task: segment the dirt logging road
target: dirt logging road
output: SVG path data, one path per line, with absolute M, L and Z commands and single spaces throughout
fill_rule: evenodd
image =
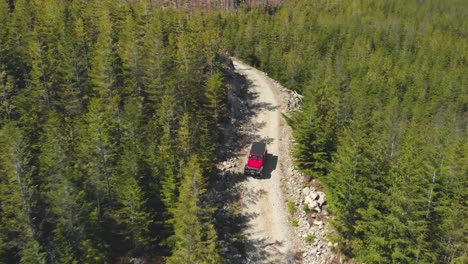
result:
M 286 208 L 286 202 L 281 185 L 281 179 L 287 176 L 283 162 L 284 155 L 288 155 L 287 151 L 282 151 L 282 146 L 287 143 L 282 142 L 282 127 L 286 125 L 280 111 L 281 98 L 277 86 L 263 73 L 234 58 L 233 62 L 237 72 L 245 76 L 249 83 L 250 105 L 253 110 L 253 114 L 247 125 L 247 143 L 258 141 L 267 143 L 268 154 L 264 170 L 264 175 L 260 178 L 248 177 L 242 183 L 242 201 L 243 213 L 248 216 L 246 225 L 243 233 L 246 239 L 245 253 L 247 257 L 246 263 L 297 263 L 296 257 L 300 251 L 299 244 L 288 219 L 288 212 Z M 237 165 L 240 174 L 242 172 L 247 152 L 246 148 Z

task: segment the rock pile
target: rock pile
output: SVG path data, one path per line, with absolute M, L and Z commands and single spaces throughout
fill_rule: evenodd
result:
M 303 185 L 304 176 L 299 172 L 295 170 L 290 171 L 294 171 L 289 182 L 292 186 L 289 188 L 294 192 L 290 195 L 294 198 L 296 206 L 298 210 L 294 217 L 297 221 L 299 226 L 295 227 L 295 232 L 302 238 L 304 251 L 302 252 L 303 263 L 331 263 L 333 258 L 332 248 L 337 246 L 327 240 L 326 233 L 327 235 L 329 229 L 328 222 L 329 214 L 327 210 L 326 199 L 325 193 L 312 186 L 301 187 L 301 181 Z
M 278 81 L 271 79 L 270 79 L 273 84 L 281 91 L 282 95 L 282 105 L 281 103 L 282 111 L 283 113 L 287 113 L 297 111 L 299 110 L 301 105 L 303 102 L 304 96 L 299 94 L 295 91 L 288 89 L 282 86 Z M 267 76 L 269 74 L 263 73 Z
M 314 190 L 316 189 L 312 187 L 306 187 L 302 190 L 302 194 L 304 195 L 304 205 L 310 210 L 315 211 L 319 213 L 322 211 L 322 207 L 325 203 L 325 193 L 318 191 Z
M 303 96 L 299 94 L 295 91 L 288 90 L 286 89 L 287 92 L 289 96 L 288 95 L 286 106 L 286 112 L 293 112 L 299 110 L 300 106 L 303 102 Z
M 218 165 L 219 170 L 224 174 L 227 173 L 232 172 L 235 170 L 236 162 L 237 161 L 236 157 L 232 157 L 227 160 L 222 162 Z

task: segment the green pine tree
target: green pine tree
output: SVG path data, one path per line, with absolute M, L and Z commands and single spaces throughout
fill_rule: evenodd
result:
M 172 222 L 174 226 L 174 246 L 172 254 L 167 260 L 168 263 L 220 263 L 220 258 L 217 252 L 216 241 L 216 236 L 212 225 L 205 220 L 199 217 L 205 213 L 210 209 L 202 206 L 202 196 L 206 190 L 204 186 L 205 182 L 198 160 L 196 156 L 192 156 L 183 170 L 183 177 L 177 206 L 173 210 L 173 217 Z
M 0 178 L 0 194 L 1 200 L 0 219 L 2 220 L 0 226 L 1 233 L 0 240 L 9 242 L 1 248 L 5 251 L 0 257 L 1 261 L 10 262 L 33 263 L 46 263 L 46 256 L 37 239 L 39 234 L 33 218 L 33 211 L 35 203 L 37 202 L 33 196 L 35 186 L 32 178 L 33 170 L 31 166 L 31 160 L 32 156 L 28 144 L 28 140 L 25 136 L 23 131 L 13 125 L 3 127 L 0 131 L 0 144 L 1 148 L 0 163 L 0 171 L 4 177 Z

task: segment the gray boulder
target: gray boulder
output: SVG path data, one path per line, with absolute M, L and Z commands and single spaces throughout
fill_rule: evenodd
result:
M 317 201 L 320 207 L 322 207 L 325 202 L 326 195 L 324 194 L 326 193 L 321 192 L 317 192 L 317 193 L 319 196 Z

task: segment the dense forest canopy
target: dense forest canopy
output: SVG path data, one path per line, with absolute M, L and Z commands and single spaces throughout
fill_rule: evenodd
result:
M 218 263 L 217 238 L 211 218 L 212 211 L 205 193 L 207 179 L 214 172 L 213 151 L 217 144 L 218 126 L 225 113 L 224 101 L 225 91 L 217 60 L 219 28 L 209 26 L 208 17 L 196 11 L 189 16 L 184 11 L 164 10 L 149 1 L 86 1 L 0 0 L 0 263 L 94 263 L 115 262 L 117 257 L 168 256 L 169 263 L 185 263 L 186 258 L 197 262 Z
M 261 68 L 290 88 L 304 94 L 306 99 L 301 111 L 288 118 L 297 143 L 294 153 L 297 167 L 326 184 L 335 231 L 332 235 L 346 256 L 365 263 L 466 263 L 468 243 L 467 210 L 468 170 L 467 113 L 468 5 L 466 1 L 377 1 L 344 0 L 328 1 L 218 1 L 219 10 L 201 10 L 195 5 L 180 9 L 161 7 L 157 1 L 0 0 L 0 263 L 104 263 L 127 257 L 164 258 L 167 263 L 220 263 L 224 254 L 214 226 L 208 179 L 215 175 L 216 149 L 220 147 L 220 127 L 226 117 L 226 93 L 217 52 L 226 50 Z M 190 1 L 161 1 L 167 4 L 185 5 Z

